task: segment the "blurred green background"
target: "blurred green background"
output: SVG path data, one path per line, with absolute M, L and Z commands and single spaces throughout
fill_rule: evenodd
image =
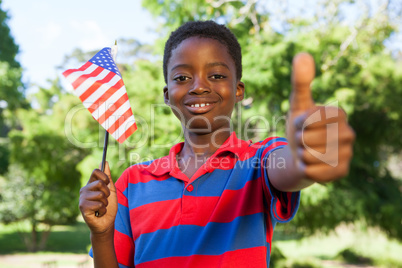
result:
M 402 1 L 305 0 L 305 7 L 299 10 L 292 9 L 291 1 L 256 1 L 147 0 L 141 4 L 161 23 L 156 34 L 160 37 L 152 44 L 143 44 L 141 40 L 127 39 L 118 40 L 122 62 L 118 62 L 127 90 L 139 130 L 121 146 L 111 138 L 107 156 L 115 180 L 129 165 L 166 155 L 172 145 L 182 140 L 180 124 L 163 102 L 162 89 L 164 85 L 162 66 L 163 45 L 170 32 L 186 21 L 211 19 L 228 26 L 238 38 L 243 52 L 243 81 L 246 86 L 246 100 L 238 104 L 233 115 L 233 128 L 239 137 L 256 141 L 272 135 L 284 135 L 290 88 L 291 60 L 296 53 L 307 50 L 316 60 L 316 78 L 312 84 L 313 96 L 317 103 L 338 105 L 344 109 L 357 136 L 349 175 L 343 179 L 325 186 L 315 185 L 303 191 L 300 210 L 294 220 L 289 223 L 278 226 L 273 245 L 272 267 L 344 267 L 347 263 L 366 267 L 402 267 L 402 49 L 402 45 L 391 47 L 386 45 L 401 31 Z M 19 52 L 8 25 L 8 14 L 2 9 L 0 0 L 0 129 L 0 255 L 6 254 L 86 253 L 89 245 L 89 233 L 79 215 L 78 204 L 79 191 L 101 160 L 104 132 L 76 97 L 55 76 L 50 86 L 31 94 L 25 92 L 26 86 L 22 81 L 22 68 L 16 58 Z M 75 49 L 60 65 L 61 72 L 72 65 L 78 67 L 98 52 Z

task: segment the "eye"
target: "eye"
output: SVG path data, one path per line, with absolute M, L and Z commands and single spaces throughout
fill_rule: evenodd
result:
M 191 79 L 187 76 L 181 75 L 176 77 L 172 80 L 179 82 L 181 82 Z
M 226 78 L 226 76 L 218 74 L 214 74 L 216 75 L 212 75 L 211 78 L 216 79 L 222 79 Z

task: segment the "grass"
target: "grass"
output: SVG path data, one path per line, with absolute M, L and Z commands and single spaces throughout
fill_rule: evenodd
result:
M 76 224 L 69 226 L 54 226 L 49 236 L 45 250 L 46 252 L 69 253 L 87 253 L 90 242 L 89 237 L 89 231 L 84 222 L 77 222 Z M 24 230 L 25 233 L 28 233 L 27 229 L 27 224 L 11 224 L 9 225 L 0 225 L 0 255 L 20 253 L 27 253 L 26 249 L 18 232 L 18 230 Z
M 334 260 L 341 263 L 345 263 L 381 267 L 402 267 L 402 243 L 393 239 L 387 238 L 385 234 L 376 229 L 372 229 L 364 230 L 357 226 L 341 226 L 335 230 L 335 232 L 329 235 L 317 235 L 305 238 L 291 240 L 281 239 L 274 239 L 273 245 L 277 247 L 288 260 L 293 261 L 320 262 L 325 263 L 325 261 Z M 279 233 L 276 237 L 281 237 Z

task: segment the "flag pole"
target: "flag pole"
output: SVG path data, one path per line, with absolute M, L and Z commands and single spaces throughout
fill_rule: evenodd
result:
M 105 169 L 106 157 L 108 144 L 109 134 L 107 131 L 108 130 L 105 130 L 104 145 L 103 149 L 103 153 L 101 166 L 101 170 L 103 173 Z M 95 211 L 95 216 L 98 217 L 99 217 L 99 211 Z
M 105 170 L 106 157 L 108 144 L 109 134 L 107 130 L 105 130 L 104 145 L 103 149 L 103 153 L 101 167 L 101 171 L 104 172 Z

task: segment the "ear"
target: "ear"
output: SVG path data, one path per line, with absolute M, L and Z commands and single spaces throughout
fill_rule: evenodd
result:
M 164 86 L 163 91 L 164 97 L 164 101 L 166 105 L 170 106 L 170 103 L 168 91 L 168 87 L 166 86 Z
M 243 100 L 245 91 L 245 86 L 243 82 L 239 81 L 237 82 L 236 91 L 236 102 L 239 102 Z

